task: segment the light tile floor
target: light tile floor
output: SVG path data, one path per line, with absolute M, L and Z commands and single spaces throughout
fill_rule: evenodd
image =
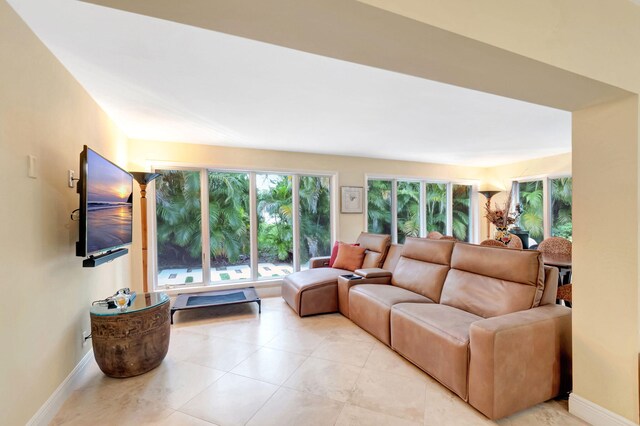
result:
M 259 317 L 256 304 L 249 304 L 176 313 L 168 356 L 158 368 L 144 375 L 127 379 L 112 379 L 103 375 L 93 361 L 83 369 L 79 384 L 53 421 L 54 425 L 211 425 L 487 425 L 494 424 L 434 380 L 338 313 L 299 319 L 281 298 L 263 299 L 263 311 Z M 496 422 L 502 425 L 580 425 L 585 424 L 568 413 L 566 401 L 550 401 Z

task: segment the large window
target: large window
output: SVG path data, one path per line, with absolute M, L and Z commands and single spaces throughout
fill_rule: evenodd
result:
M 443 234 L 447 234 L 447 184 L 431 183 L 426 183 L 426 232 L 428 233 L 434 231 L 439 232 Z
M 572 177 L 563 177 L 549 180 L 550 198 L 550 209 L 551 231 L 551 236 L 556 236 L 566 238 L 572 240 Z
M 521 180 L 516 183 L 517 199 L 520 204 L 522 211 L 519 221 L 519 226 L 530 233 L 530 245 L 539 243 L 548 236 L 557 236 L 572 240 L 572 179 L 569 175 L 561 177 L 541 178 L 529 180 Z
M 420 200 L 420 182 L 410 182 L 402 181 L 397 183 L 397 240 L 400 244 L 404 243 L 406 237 L 418 237 L 420 234 L 420 216 L 419 212 Z
M 288 174 L 207 170 L 207 169 L 156 170 L 162 176 L 155 181 L 155 227 L 150 234 L 156 239 L 154 264 L 157 286 L 197 285 L 239 282 L 251 280 L 280 278 L 297 270 L 306 268 L 310 257 L 330 254 L 332 238 L 331 213 L 332 209 L 331 188 L 331 177 Z
M 529 237 L 534 240 L 530 244 L 540 243 L 544 238 L 544 199 L 543 180 L 533 180 L 535 181 L 518 182 L 518 198 L 522 211 L 519 221 L 520 227 L 529 232 Z
M 264 278 L 280 277 L 290 274 L 293 270 L 293 217 L 292 194 L 292 175 L 257 174 L 257 187 L 258 205 L 257 209 L 258 227 L 258 245 L 259 265 L 258 278 Z
M 308 261 L 312 257 L 331 255 L 331 231 L 330 220 L 331 214 L 330 209 L 331 205 L 330 200 L 330 177 L 308 176 L 300 176 L 299 181 L 299 204 L 300 226 L 300 255 L 301 269 L 308 269 Z
M 251 278 L 250 245 L 250 216 L 249 175 L 245 173 L 231 173 L 208 171 L 209 193 L 209 220 L 211 281 L 247 280 Z
M 158 284 L 163 285 L 185 284 L 202 281 L 202 230 L 200 225 L 201 211 L 201 176 L 199 171 L 159 170 L 162 175 L 155 183 L 156 191 L 156 230 L 157 246 Z
M 470 233 L 472 216 L 471 211 L 471 193 L 472 187 L 468 185 L 453 184 L 452 189 L 452 199 L 453 211 L 452 226 L 453 236 L 462 241 L 470 241 L 471 237 Z
M 462 241 L 474 241 L 474 212 L 473 205 L 474 193 L 472 185 L 453 183 L 442 183 L 413 180 L 369 178 L 367 188 L 367 223 L 369 232 L 391 234 L 393 241 L 401 244 L 409 237 L 425 236 L 432 231 L 436 231 L 446 235 L 452 235 Z
M 385 234 L 391 234 L 392 208 L 392 181 L 388 180 L 372 180 L 368 180 L 367 207 L 368 231 L 372 233 Z

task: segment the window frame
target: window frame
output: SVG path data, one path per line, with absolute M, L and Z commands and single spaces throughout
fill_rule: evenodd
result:
M 550 181 L 554 179 L 565 178 L 572 178 L 572 173 L 559 173 L 555 174 L 548 174 L 528 176 L 519 178 L 512 178 L 511 181 L 514 192 L 515 202 L 520 203 L 519 185 L 513 185 L 516 183 L 523 183 L 537 181 L 542 181 L 543 187 L 543 233 L 544 239 L 551 238 L 551 228 L 552 222 L 551 213 L 551 196 Z
M 189 283 L 170 285 L 158 285 L 158 264 L 156 206 L 156 194 L 155 181 L 147 187 L 148 259 L 147 277 L 153 291 L 165 291 L 170 294 L 191 290 L 236 288 L 246 286 L 267 287 L 281 281 L 282 277 L 268 278 L 258 278 L 258 231 L 257 208 L 257 184 L 256 175 L 262 174 L 292 175 L 292 204 L 293 272 L 300 271 L 300 251 L 299 186 L 300 176 L 329 177 L 331 247 L 337 239 L 337 232 L 339 228 L 337 211 L 338 205 L 337 199 L 338 173 L 334 171 L 323 171 L 265 168 L 234 167 L 199 164 L 168 162 L 155 162 L 149 166 L 152 172 L 164 170 L 198 171 L 201 179 L 201 217 L 209 217 L 209 190 L 208 173 L 245 173 L 249 175 L 250 253 L 251 279 L 245 280 L 211 281 L 211 264 L 209 245 L 210 239 L 209 220 L 201 220 L 202 244 L 202 281 Z
M 453 221 L 453 185 L 462 185 L 471 186 L 470 203 L 470 219 L 469 223 L 470 227 L 469 234 L 471 244 L 479 241 L 479 221 L 480 211 L 478 205 L 478 190 L 479 180 L 457 179 L 448 180 L 437 178 L 395 175 L 373 174 L 365 174 L 365 188 L 368 188 L 368 184 L 370 180 L 384 180 L 391 181 L 392 186 L 391 203 L 391 233 L 392 243 L 397 244 L 398 239 L 397 230 L 397 182 L 420 182 L 420 188 L 419 192 L 420 200 L 420 204 L 419 208 L 420 218 L 420 229 L 419 236 L 423 238 L 427 236 L 426 227 L 426 183 L 447 184 L 447 209 L 446 234 L 451 236 Z M 368 191 L 366 189 L 364 203 L 364 229 L 368 231 Z

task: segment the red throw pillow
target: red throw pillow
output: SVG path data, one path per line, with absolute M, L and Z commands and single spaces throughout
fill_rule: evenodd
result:
M 338 253 L 333 267 L 339 269 L 343 269 L 351 271 L 354 271 L 361 268 L 364 260 L 366 248 L 347 244 L 339 244 Z
M 338 249 L 340 244 L 346 244 L 339 241 L 335 241 L 331 254 L 328 266 L 333 268 L 333 265 L 337 257 L 338 253 Z M 350 245 L 354 246 L 358 246 L 361 244 L 357 243 L 355 243 Z

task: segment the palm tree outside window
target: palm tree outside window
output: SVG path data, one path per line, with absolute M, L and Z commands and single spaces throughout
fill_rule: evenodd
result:
M 428 232 L 435 231 L 453 236 L 462 241 L 473 241 L 473 211 L 472 207 L 473 191 L 473 185 L 402 180 L 369 178 L 368 182 L 367 201 L 367 216 L 368 232 L 391 234 L 394 241 L 400 244 L 404 243 L 406 237 L 426 236 Z M 391 224 L 395 223 L 395 229 Z M 450 219 L 450 230 L 448 224 Z M 395 184 L 395 193 L 393 189 Z
M 330 255 L 332 236 L 331 176 L 320 176 L 268 173 L 224 171 L 202 169 L 190 170 L 156 170 L 162 176 L 155 181 L 155 226 L 151 236 L 155 238 L 155 285 L 163 286 L 201 285 L 252 280 L 281 278 L 293 272 L 295 268 L 306 269 L 310 257 Z M 296 207 L 299 215 L 294 217 Z
M 568 176 L 538 179 L 526 181 L 514 182 L 518 192 L 518 201 L 523 209 L 519 221 L 519 226 L 524 230 L 528 231 L 530 238 L 539 243 L 547 236 L 558 236 L 572 240 L 572 178 Z M 529 244 L 535 244 L 531 240 Z

